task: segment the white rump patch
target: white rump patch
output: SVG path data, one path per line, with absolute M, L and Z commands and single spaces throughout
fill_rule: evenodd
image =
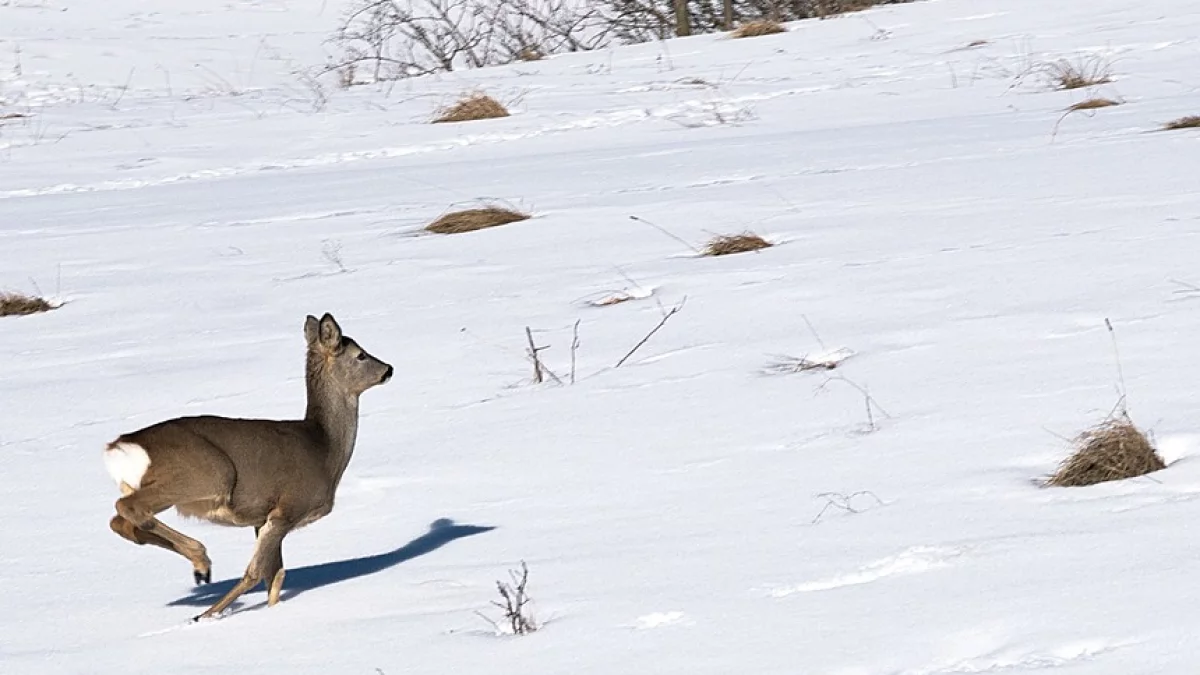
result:
M 121 442 L 110 445 L 104 452 L 104 463 L 109 474 L 115 480 L 119 487 L 123 485 L 135 490 L 139 488 L 143 477 L 150 465 L 151 461 L 145 449 L 136 443 Z

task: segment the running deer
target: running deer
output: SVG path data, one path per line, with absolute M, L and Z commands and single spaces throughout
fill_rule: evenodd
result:
M 196 620 L 216 616 L 260 582 L 267 584 L 269 607 L 278 602 L 285 574 L 282 557 L 282 540 L 292 530 L 318 520 L 332 511 L 335 491 L 352 455 L 357 434 L 359 397 L 364 391 L 391 379 L 393 367 L 369 355 L 353 340 L 344 336 L 334 317 L 326 313 L 320 320 L 308 315 L 305 326 L 307 409 L 303 420 L 284 421 L 237 419 L 208 416 L 175 418 L 116 438 L 104 451 L 105 466 L 122 491 L 110 527 L 120 536 L 140 545 L 152 544 L 184 556 L 193 564 L 195 583 L 211 583 L 211 562 L 203 545 L 160 522 L 155 516 L 173 505 L 180 514 L 224 525 L 255 528 L 256 546 L 241 581 Z

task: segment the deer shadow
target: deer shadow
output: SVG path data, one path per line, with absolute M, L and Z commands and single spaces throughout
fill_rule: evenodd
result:
M 449 519 L 438 519 L 431 524 L 429 531 L 396 549 L 378 554 L 313 565 L 291 569 L 287 569 L 281 599 L 288 599 L 306 591 L 377 573 L 404 562 L 429 553 L 455 540 L 493 530 L 495 526 L 460 525 Z M 231 578 L 193 588 L 188 595 L 170 602 L 167 606 L 207 606 L 214 603 L 235 586 L 241 578 Z M 266 592 L 264 584 L 260 584 L 246 594 Z

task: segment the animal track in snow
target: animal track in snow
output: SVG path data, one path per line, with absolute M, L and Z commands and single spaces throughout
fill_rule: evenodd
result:
M 773 589 L 769 593 L 772 597 L 781 598 L 797 593 L 821 591 L 869 583 L 893 576 L 904 576 L 916 574 L 948 566 L 949 560 L 962 555 L 963 551 L 959 548 L 918 546 L 909 548 L 895 555 L 886 557 L 866 565 L 852 573 L 834 576 L 826 579 Z

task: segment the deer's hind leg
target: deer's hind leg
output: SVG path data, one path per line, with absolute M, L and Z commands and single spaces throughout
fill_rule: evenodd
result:
M 143 529 L 121 515 L 115 515 L 110 522 L 110 528 L 123 538 L 140 545 L 150 544 L 178 554 L 192 562 L 194 569 L 194 579 L 197 584 L 211 582 L 211 562 L 202 543 L 178 532 L 154 518 L 151 529 Z
M 156 515 L 173 506 L 182 506 L 200 503 L 220 503 L 226 501 L 235 480 L 232 464 L 218 465 L 221 470 L 199 476 L 172 475 L 168 461 L 157 466 L 151 465 L 139 489 L 122 485 L 123 497 L 116 502 L 117 517 L 110 522 L 110 527 L 121 536 L 140 544 L 148 543 L 177 553 L 190 561 L 194 569 L 193 578 L 197 584 L 211 582 L 211 562 L 202 543 L 175 530 L 157 519 Z

